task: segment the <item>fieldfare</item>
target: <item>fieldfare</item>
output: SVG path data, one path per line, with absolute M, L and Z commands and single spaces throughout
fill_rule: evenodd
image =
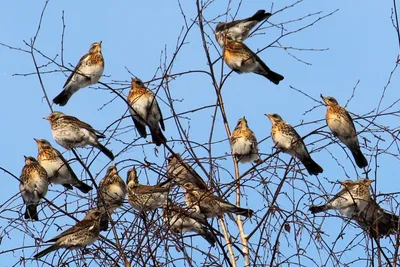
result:
M 104 70 L 104 60 L 101 51 L 101 42 L 97 43 L 93 43 L 90 48 L 89 52 L 82 57 L 64 85 L 63 90 L 60 94 L 53 99 L 54 103 L 62 106 L 66 105 L 71 96 L 80 89 L 94 84 L 98 82 L 102 75 Z
M 52 147 L 52 146 L 47 140 L 43 139 L 33 139 L 36 141 L 38 148 L 38 156 L 37 156 L 39 164 L 46 170 L 49 178 L 49 182 L 56 184 L 62 184 L 65 188 L 70 189 L 74 186 L 84 193 L 87 193 L 94 188 L 79 180 L 76 175 L 73 171 L 69 164 L 58 150 Z
M 163 121 L 163 117 L 155 96 L 153 92 L 144 86 L 143 82 L 139 79 L 135 78 L 136 79 L 132 79 L 130 91 L 128 97 L 128 103 L 130 103 L 130 107 L 129 110 L 136 128 L 139 133 L 143 138 L 147 138 L 146 128 L 146 124 L 149 128 L 152 136 L 152 141 L 158 146 L 167 141 L 161 130 L 165 131 L 165 126 Z
M 224 200 L 220 197 L 213 194 L 211 190 L 205 190 L 197 188 L 191 183 L 186 183 L 182 186 L 185 190 L 185 201 L 187 206 L 194 209 L 198 212 L 202 214 L 207 218 L 219 217 L 226 213 L 233 213 L 247 217 L 251 217 L 253 213 L 253 210 L 239 207 Z
M 24 202 L 26 206 L 26 210 L 24 216 L 25 219 L 32 219 L 34 222 L 39 220 L 37 211 L 37 207 L 39 202 L 41 198 L 44 198 L 48 190 L 48 185 L 49 181 L 48 176 L 46 171 L 37 161 L 34 157 L 25 157 L 25 165 L 22 170 L 20 177 L 20 184 L 19 188 Z
M 100 143 L 98 139 L 107 137 L 104 134 L 96 130 L 91 126 L 75 117 L 66 115 L 58 111 L 53 111 L 49 116 L 44 118 L 50 122 L 53 137 L 57 143 L 66 149 L 76 148 L 80 147 L 84 147 L 90 145 L 97 148 L 113 161 L 114 157 L 113 153 Z
M 325 204 L 320 206 L 311 206 L 310 209 L 311 213 L 314 214 L 318 213 L 332 209 L 337 210 L 341 213 L 349 218 L 352 218 L 357 215 L 362 213 L 368 204 L 370 199 L 370 185 L 374 180 L 361 178 L 355 181 L 347 180 L 339 183 L 342 185 L 341 191 L 337 194 Z
M 393 233 L 397 233 L 398 226 L 398 222 L 399 218 L 395 214 L 389 213 L 385 211 L 380 207 L 378 203 L 370 198 L 366 207 L 361 211 L 359 215 L 352 217 L 362 228 L 368 232 L 371 237 L 376 238 L 383 236 L 387 236 Z
M 165 202 L 163 208 L 162 214 L 164 222 L 168 225 L 169 229 L 177 233 L 186 232 L 194 232 L 200 235 L 212 245 L 210 246 L 214 246 L 216 239 L 215 235 L 208 229 L 206 220 L 203 216 L 192 209 L 186 209 L 179 206 L 173 204 L 171 199 L 167 198 Z
M 251 30 L 260 22 L 264 20 L 269 18 L 272 14 L 270 13 L 266 13 L 265 10 L 259 10 L 252 16 L 241 20 L 237 20 L 225 23 L 218 23 L 215 30 L 215 36 L 217 41 L 222 48 L 224 44 L 224 39 L 228 37 L 235 41 L 242 42 L 249 36 Z
M 368 162 L 361 151 L 354 123 L 349 113 L 344 108 L 340 106 L 335 98 L 331 97 L 325 97 L 320 95 L 324 101 L 327 106 L 326 119 L 327 124 L 333 135 L 337 137 L 340 141 L 348 147 L 352 154 L 358 167 L 363 168 L 367 166 Z
M 108 213 L 105 212 L 105 214 L 101 216 L 100 225 L 100 230 L 105 231 L 108 229 L 108 214 L 111 215 L 118 207 L 122 205 L 125 199 L 127 192 L 126 186 L 123 180 L 118 174 L 117 168 L 114 166 L 110 166 L 107 170 L 105 177 L 101 180 L 99 186 L 99 190 L 97 200 L 97 206 L 100 211 L 105 211 L 106 209 Z
M 259 160 L 258 149 L 258 145 L 257 140 L 252 130 L 248 127 L 247 120 L 243 116 L 238 122 L 236 127 L 232 133 L 231 138 L 231 144 L 232 154 L 236 156 L 237 160 L 242 163 L 250 162 Z
M 292 156 L 298 158 L 303 164 L 311 176 L 312 175 L 317 175 L 323 172 L 323 170 L 311 157 L 302 139 L 293 127 L 282 119 L 280 115 L 276 114 L 265 114 L 270 120 L 272 124 L 271 135 L 274 142 L 276 146 Z
M 231 40 L 230 38 L 226 38 L 224 47 L 223 52 L 223 56 L 226 64 L 234 71 L 239 74 L 253 72 L 259 75 L 261 75 L 268 79 L 275 84 L 279 84 L 279 82 L 285 78 L 281 75 L 272 71 L 256 54 L 247 47 L 244 43 Z
M 169 176 L 176 185 L 182 186 L 186 183 L 191 183 L 194 187 L 205 190 L 208 190 L 208 186 L 205 182 L 190 165 L 183 160 L 179 154 L 171 154 L 168 158 L 167 172 Z
M 128 172 L 127 179 L 126 183 L 127 181 L 128 200 L 132 207 L 139 211 L 146 210 L 161 208 L 168 197 L 169 188 L 165 187 L 144 185 L 139 184 L 137 173 L 135 168 L 131 168 Z
M 102 214 L 102 212 L 98 210 L 89 210 L 89 211 L 82 221 L 80 221 L 74 226 L 63 232 L 59 235 L 45 242 L 56 242 L 54 244 L 32 257 L 36 259 L 40 258 L 53 251 L 61 248 L 72 249 L 78 249 L 94 243 L 98 239 L 100 231 L 99 224 L 99 219 Z

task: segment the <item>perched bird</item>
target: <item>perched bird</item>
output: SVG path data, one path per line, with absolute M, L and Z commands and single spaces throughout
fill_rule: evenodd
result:
M 186 183 L 190 183 L 196 187 L 204 190 L 208 190 L 208 186 L 205 182 L 190 165 L 183 160 L 179 154 L 171 154 L 168 158 L 167 172 L 169 176 L 176 185 L 182 186 Z
M 292 156 L 298 158 L 303 164 L 311 176 L 312 175 L 317 175 L 323 172 L 323 170 L 311 157 L 303 141 L 293 127 L 282 119 L 280 115 L 276 114 L 265 114 L 270 120 L 272 124 L 271 135 L 274 142 L 276 146 Z
M 101 46 L 102 42 L 96 42 L 91 45 L 89 52 L 82 57 L 64 85 L 63 90 L 60 94 L 53 99 L 54 103 L 62 106 L 66 105 L 71 96 L 80 89 L 94 84 L 98 82 L 102 75 L 104 70 L 104 60 L 101 51 Z
M 45 139 L 33 139 L 36 141 L 38 148 L 38 156 L 37 156 L 39 164 L 46 170 L 49 178 L 49 182 L 56 184 L 62 184 L 65 188 L 70 189 L 74 186 L 84 193 L 87 193 L 94 188 L 79 180 L 68 163 L 57 149 L 53 148 L 51 144 Z
M 352 218 L 358 214 L 362 213 L 368 204 L 370 199 L 370 184 L 375 180 L 364 179 L 366 178 L 361 178 L 355 181 L 347 180 L 339 183 L 342 185 L 341 191 L 337 194 L 325 204 L 320 206 L 311 206 L 310 209 L 311 213 L 314 214 L 318 213 L 332 209 L 337 210 L 341 213 L 349 218 Z
M 357 215 L 352 218 L 362 227 L 362 228 L 368 232 L 371 237 L 376 238 L 383 236 L 387 236 L 394 233 L 397 233 L 399 216 L 385 211 L 380 207 L 378 203 L 370 198 L 366 207 Z
M 325 97 L 321 93 L 320 97 L 321 96 L 327 106 L 326 119 L 327 124 L 333 135 L 337 137 L 340 141 L 348 147 L 352 154 L 358 167 L 363 168 L 367 166 L 368 162 L 361 151 L 354 123 L 349 113 L 344 108 L 340 106 L 335 98 L 331 97 Z
M 98 210 L 89 210 L 89 211 L 82 221 L 80 221 L 74 226 L 63 232 L 59 235 L 45 242 L 54 242 L 56 243 L 42 251 L 33 256 L 33 258 L 38 259 L 55 250 L 62 248 L 71 249 L 75 249 L 82 248 L 88 245 L 92 244 L 98 239 L 100 231 L 99 226 L 99 219 L 102 214 L 102 212 Z
M 247 120 L 243 116 L 238 122 L 236 127 L 232 133 L 230 142 L 231 143 L 232 154 L 235 155 L 239 162 L 244 163 L 253 161 L 257 161 L 259 159 L 258 150 L 258 145 L 257 140 L 252 130 L 248 127 Z
M 225 23 L 218 23 L 215 30 L 215 36 L 217 41 L 221 47 L 224 45 L 224 41 L 226 37 L 228 37 L 235 41 L 242 42 L 249 36 L 251 30 L 260 22 L 264 20 L 269 18 L 272 14 L 270 13 L 266 13 L 265 10 L 259 10 L 252 16 L 244 19 L 238 20 L 233 21 Z
M 135 168 L 131 168 L 128 172 L 127 179 L 126 184 L 127 182 L 128 200 L 132 207 L 140 211 L 145 210 L 149 210 L 163 207 L 164 203 L 168 197 L 169 188 L 165 187 L 144 185 L 139 184 L 137 173 Z
M 254 210 L 242 208 L 230 203 L 215 195 L 209 190 L 204 190 L 197 188 L 191 183 L 186 183 L 182 186 L 185 190 L 185 201 L 187 206 L 196 210 L 196 212 L 203 214 L 207 218 L 219 217 L 226 213 L 233 213 L 247 217 L 251 217 Z
M 136 79 L 132 79 L 130 92 L 127 99 L 130 104 L 129 110 L 136 128 L 141 136 L 146 139 L 147 135 L 146 130 L 146 124 L 149 128 L 152 136 L 152 141 L 158 146 L 167 141 L 161 130 L 165 131 L 165 127 L 162 114 L 156 99 L 154 93 L 144 86 L 143 82 L 139 79 L 135 78 Z
M 230 38 L 226 38 L 224 46 L 223 55 L 226 64 L 234 71 L 239 74 L 253 72 L 259 75 L 263 76 L 268 79 L 275 84 L 279 84 L 279 82 L 285 78 L 281 75 L 272 71 L 256 54 L 247 47 L 244 43 L 231 40 Z
M 53 111 L 49 116 L 44 118 L 50 122 L 53 137 L 57 143 L 66 149 L 76 148 L 80 147 L 84 147 L 90 145 L 97 148 L 113 161 L 114 157 L 113 153 L 100 143 L 97 139 L 106 138 L 104 134 L 96 130 L 91 126 L 75 117 L 66 115 L 58 111 Z
M 107 170 L 105 177 L 101 180 L 99 186 L 99 190 L 97 200 L 97 206 L 100 211 L 107 211 L 111 215 L 118 207 L 122 205 L 126 196 L 127 192 L 126 186 L 123 180 L 118 174 L 117 168 L 114 166 L 110 166 Z M 101 216 L 100 225 L 100 230 L 105 232 L 108 228 L 108 217 L 107 212 Z
M 37 211 L 37 207 L 39 202 L 41 198 L 44 198 L 47 193 L 48 189 L 48 176 L 46 171 L 37 161 L 34 157 L 25 157 L 25 165 L 22 170 L 20 177 L 20 184 L 19 188 L 24 202 L 26 206 L 26 210 L 24 216 L 25 219 L 31 219 L 35 221 L 39 220 Z
M 167 198 L 164 204 L 162 212 L 164 223 L 166 223 L 171 230 L 178 233 L 185 232 L 193 232 L 197 233 L 210 243 L 211 246 L 214 246 L 216 239 L 215 235 L 208 229 L 206 219 L 200 214 L 196 212 L 192 209 L 186 209 L 179 206 L 173 204 L 171 199 Z

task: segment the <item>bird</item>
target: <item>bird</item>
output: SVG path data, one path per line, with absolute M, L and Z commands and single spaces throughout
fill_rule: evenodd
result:
M 74 148 L 83 147 L 90 145 L 97 148 L 107 156 L 110 160 L 114 160 L 114 156 L 113 153 L 99 142 L 98 139 L 107 137 L 104 134 L 96 130 L 90 125 L 82 121 L 75 117 L 67 115 L 63 113 L 58 111 L 54 111 L 48 116 L 44 118 L 50 122 L 53 137 L 57 143 L 66 149 L 70 149 Z
M 225 39 L 225 43 L 223 49 L 223 57 L 226 64 L 234 71 L 239 74 L 252 72 L 265 77 L 273 83 L 278 85 L 280 81 L 284 79 L 284 76 L 273 71 L 250 49 L 244 43 L 231 40 L 229 37 Z
M 341 190 L 332 198 L 326 203 L 322 205 L 318 206 L 312 205 L 309 209 L 312 214 L 316 214 L 322 212 L 333 209 L 333 210 L 337 210 L 342 214 L 346 216 L 350 219 L 364 211 L 367 206 L 369 202 L 370 196 L 370 191 L 369 187 L 374 180 L 371 180 L 363 178 L 360 178 L 355 181 L 347 180 L 340 182 L 341 186 Z
M 194 232 L 202 236 L 213 247 L 217 241 L 215 235 L 207 228 L 208 224 L 206 220 L 203 216 L 192 209 L 184 208 L 174 204 L 170 198 L 167 198 L 164 203 L 162 213 L 163 220 L 165 224 L 167 224 L 168 228 L 177 233 L 186 232 Z
M 89 210 L 86 216 L 74 226 L 68 229 L 57 236 L 45 242 L 55 242 L 54 244 L 33 256 L 33 258 L 38 259 L 53 251 L 57 250 L 61 248 L 72 249 L 78 249 L 94 243 L 98 239 L 100 231 L 99 223 L 99 219 L 103 212 L 93 209 Z
M 126 186 L 123 180 L 118 174 L 117 169 L 115 165 L 108 167 L 105 177 L 100 181 L 98 192 L 97 202 L 97 206 L 100 211 L 107 211 L 101 216 L 100 225 L 100 230 L 105 232 L 108 228 L 108 213 L 111 217 L 111 215 L 118 207 L 122 205 L 125 199 L 127 192 Z
M 324 97 L 321 93 L 321 97 L 327 106 L 326 117 L 326 121 L 329 128 L 333 134 L 335 136 L 350 150 L 353 156 L 358 167 L 361 168 L 368 166 L 368 162 L 362 152 L 361 152 L 356 130 L 355 126 L 351 117 L 347 110 L 339 105 L 337 101 L 334 97 Z
M 323 170 L 311 157 L 302 139 L 293 127 L 282 119 L 280 115 L 276 114 L 265 114 L 270 120 L 272 124 L 271 135 L 274 142 L 276 146 L 292 156 L 298 158 L 302 163 L 305 167 L 310 175 L 317 175 L 323 172 Z
M 190 183 L 196 187 L 204 190 L 208 190 L 208 186 L 205 182 L 195 170 L 186 162 L 181 158 L 180 154 L 174 153 L 176 154 L 171 154 L 168 158 L 167 174 L 172 180 L 176 185 L 182 186 L 186 183 Z
M 232 153 L 236 157 L 239 162 L 244 163 L 251 162 L 251 161 L 255 162 L 259 159 L 258 150 L 258 145 L 257 140 L 254 133 L 248 126 L 247 121 L 245 117 L 238 120 L 238 122 L 236 127 L 232 133 L 230 140 Z
M 143 185 L 139 184 L 137 173 L 135 168 L 132 168 L 128 171 L 126 183 L 127 184 L 128 200 L 131 206 L 137 210 L 142 211 L 155 209 L 163 207 L 165 201 L 167 200 L 169 191 L 170 190 L 168 187 L 156 186 Z
M 161 130 L 165 131 L 165 127 L 162 114 L 154 93 L 144 86 L 143 82 L 137 78 L 133 78 L 131 84 L 131 88 L 127 100 L 130 105 L 129 110 L 135 126 L 140 135 L 144 138 L 148 137 L 147 136 L 146 129 L 146 124 L 149 128 L 152 136 L 152 141 L 158 146 L 167 141 Z
M 65 159 L 61 153 L 50 144 L 47 140 L 43 139 L 33 139 L 37 142 L 38 150 L 38 154 L 37 156 L 39 164 L 46 170 L 50 182 L 54 184 L 62 184 L 65 188 L 70 189 L 74 186 L 84 193 L 87 193 L 94 188 L 79 180 L 69 164 Z
M 367 231 L 370 236 L 376 239 L 382 236 L 387 236 L 394 233 L 397 233 L 399 217 L 392 213 L 387 212 L 379 206 L 377 202 L 370 197 L 367 206 L 357 215 L 352 217 L 361 227 Z
M 101 50 L 102 42 L 96 42 L 92 44 L 88 53 L 81 57 L 73 72 L 71 73 L 63 87 L 63 91 L 53 99 L 53 102 L 61 106 L 65 106 L 69 100 L 72 95 L 80 89 L 94 84 L 98 82 L 102 75 L 104 71 L 104 59 Z
M 46 170 L 42 167 L 34 157 L 28 156 L 24 156 L 25 160 L 25 164 L 22 170 L 20 177 L 20 184 L 19 188 L 24 202 L 26 206 L 26 210 L 24 216 L 25 219 L 30 219 L 34 221 L 38 221 L 39 219 L 37 209 L 38 204 L 42 198 L 44 198 L 47 193 L 49 180 Z
M 260 22 L 269 18 L 273 14 L 268 13 L 264 10 L 258 10 L 253 16 L 243 19 L 224 23 L 222 22 L 217 24 L 215 31 L 215 36 L 217 41 L 221 47 L 224 45 L 224 41 L 225 37 L 228 37 L 235 41 L 242 42 L 247 39 L 249 35 L 251 30 Z
M 206 218 L 221 217 L 225 213 L 234 213 L 245 217 L 250 218 L 254 212 L 253 210 L 239 207 L 224 200 L 220 197 L 213 194 L 212 190 L 205 190 L 197 188 L 191 183 L 184 183 L 183 187 L 185 191 L 185 201 L 187 206 L 194 209 L 199 213 L 204 215 Z

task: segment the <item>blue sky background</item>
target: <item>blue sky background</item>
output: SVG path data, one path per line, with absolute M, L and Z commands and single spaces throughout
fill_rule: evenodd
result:
M 318 121 L 296 128 L 300 135 L 304 135 L 324 125 L 325 107 L 290 88 L 297 88 L 320 102 L 319 94 L 334 96 L 343 106 L 352 95 L 354 86 L 358 83 L 354 96 L 346 108 L 353 113 L 360 115 L 375 112 L 399 53 L 399 43 L 391 19 L 392 5 L 390 1 L 304 1 L 271 17 L 259 34 L 247 40 L 246 44 L 255 51 L 270 44 L 279 37 L 281 30 L 274 25 L 306 17 L 302 20 L 284 24 L 285 31 L 294 31 L 336 10 L 334 14 L 319 21 L 310 27 L 281 39 L 280 44 L 285 47 L 312 49 L 317 51 L 285 50 L 276 43 L 259 54 L 269 67 L 286 77 L 278 86 L 255 74 L 231 74 L 222 90 L 227 117 L 232 131 L 239 118 L 245 116 L 259 141 L 269 136 L 271 125 L 264 113 L 278 113 L 293 126 L 305 122 Z M 67 66 L 75 65 L 93 42 L 102 41 L 105 61 L 104 83 L 119 82 L 112 86 L 127 95 L 131 77 L 127 69 L 145 82 L 161 75 L 156 71 L 166 52 L 168 63 L 175 49 L 184 21 L 177 1 L 118 1 L 112 4 L 108 1 L 49 1 L 36 44 L 37 49 L 60 63 L 62 23 L 62 10 L 65 16 L 64 61 Z M 24 164 L 23 155 L 37 156 L 37 148 L 33 138 L 44 138 L 52 142 L 55 147 L 64 152 L 53 140 L 48 122 L 42 119 L 50 113 L 36 75 L 15 76 L 35 72 L 31 55 L 0 46 L 0 72 L 3 96 L 0 100 L 0 111 L 3 129 L 0 140 L 3 154 L 0 166 L 18 177 Z M 284 187 L 283 192 L 277 203 L 281 208 L 291 210 L 290 198 L 297 200 L 305 222 L 310 223 L 314 220 L 307 210 L 311 200 L 322 194 L 337 192 L 338 186 L 329 182 L 356 178 L 362 175 L 338 144 L 331 144 L 311 155 L 325 170 L 319 178 L 294 176 Z M 0 244 L 0 259 L 7 266 L 13 266 L 21 256 L 28 258 L 34 254 L 34 250 L 30 248 L 10 253 L 1 252 L 24 245 L 34 246 L 33 236 L 48 239 L 58 232 L 44 222 L 22 224 L 18 212 L 22 199 L 18 194 L 18 181 L 4 172 L 0 172 L 4 184 L 0 189 L 0 203 L 12 203 L 0 206 L 0 231 L 3 238 Z M 54 109 L 75 116 L 101 130 L 122 116 L 126 110 L 124 102 L 108 90 L 97 85 L 77 92 L 65 107 L 52 106 Z M 15 47 L 29 49 L 23 44 L 35 35 L 44 1 L 5 1 L 0 11 L 0 42 Z M 216 103 L 216 95 L 208 75 L 194 73 L 178 77 L 169 83 L 171 96 L 178 101 L 174 102 L 175 111 L 179 113 Z M 194 25 L 172 68 L 172 73 L 190 70 L 208 70 L 198 26 Z M 399 192 L 397 164 L 399 158 L 385 154 L 378 156 L 378 164 L 368 151 L 367 154 L 371 169 L 370 178 L 378 180 L 374 185 L 379 193 Z M 146 142 L 140 138 L 129 151 L 115 158 L 124 180 L 128 168 L 134 164 L 132 159 L 152 161 L 162 169 L 167 151 L 160 147 L 155 155 L 153 145 L 140 146 Z M 224 183 L 232 182 L 233 164 L 229 156 L 230 150 L 222 120 L 219 111 L 213 141 L 223 141 L 213 145 L 212 157 L 225 157 L 217 162 L 223 168 L 215 175 Z M 202 145 L 208 142 L 214 108 L 184 115 L 190 120 L 180 120 L 192 139 Z M 272 199 L 272 195 L 262 197 L 266 190 L 257 177 L 253 181 L 249 175 L 245 180 L 247 197 L 243 198 L 242 204 L 260 211 L 252 222 L 247 222 L 246 229 L 249 233 L 266 210 L 261 210 Z M 342 257 L 343 263 L 365 257 L 364 247 L 371 244 L 362 240 L 361 230 L 347 225 L 345 239 L 337 241 L 334 250 L 341 251 L 356 235 L 361 243 Z M 294 1 L 254 1 L 241 2 L 237 18 L 249 17 L 259 9 L 276 12 Z M 61 73 L 54 64 L 41 69 L 51 73 L 41 75 L 50 100 L 60 92 L 69 72 Z M 85 211 L 91 203 L 95 192 L 86 199 L 76 201 L 76 190 L 67 196 L 60 195 L 61 187 L 53 185 L 47 197 L 59 205 L 71 200 L 69 210 Z M 310 266 L 332 263 L 325 253 L 308 243 L 314 238 L 301 231 L 302 244 L 308 256 L 314 259 L 314 264 L 304 257 L 293 261 Z M 121 124 L 122 128 L 108 146 L 116 155 L 125 147 L 122 142 L 131 142 L 138 137 L 132 126 L 132 120 L 126 117 Z M 328 246 L 335 241 L 347 221 L 340 218 L 316 218 L 314 223 L 321 223 Z M 376 131 L 374 136 L 369 133 L 361 133 L 362 138 L 368 138 L 368 145 L 390 153 L 399 154 L 390 135 Z M 395 71 L 386 90 L 381 106 L 381 111 L 398 99 L 399 77 Z M 281 260 L 298 250 L 294 245 L 295 234 L 293 230 L 280 239 Z M 216 1 L 211 3 L 204 13 L 206 20 L 211 20 L 227 11 L 227 1 Z M 97 182 L 102 178 L 109 163 L 105 156 L 99 154 L 91 168 Z M 283 172 L 279 171 L 273 175 L 263 169 L 261 176 L 268 182 L 267 187 L 273 192 Z M 167 119 L 165 135 L 169 141 L 180 139 L 173 119 Z M 189 23 L 196 17 L 195 1 L 186 1 L 181 4 Z M 317 141 L 315 146 L 309 145 L 309 151 L 332 142 L 322 135 L 312 135 L 305 142 Z M 375 121 L 394 129 L 398 126 L 398 116 L 382 116 Z M 159 102 L 165 118 L 170 118 L 172 112 L 166 102 L 165 91 L 160 89 Z M 258 145 L 263 159 L 272 152 L 273 141 L 269 138 Z M 142 181 L 154 184 L 161 175 L 141 168 Z M 20 228 L 29 227 L 30 236 L 9 228 L 9 236 L 3 237 L 8 224 L 18 224 Z M 53 221 L 64 228 L 74 222 L 70 219 L 60 216 Z M 184 146 L 178 141 L 168 143 L 178 153 L 184 153 Z M 216 59 L 221 50 L 210 47 L 212 61 Z M 230 15 L 234 15 L 238 8 L 238 1 L 232 1 Z M 209 155 L 203 148 L 197 148 L 196 153 L 200 158 Z M 78 163 L 73 163 L 74 170 L 87 179 Z M 213 39 L 214 23 L 204 28 Z M 200 237 L 193 237 L 194 245 L 206 245 Z M 39 66 L 49 62 L 36 54 Z M 359 119 L 358 130 L 363 130 L 367 122 Z M 290 156 L 281 154 L 279 159 L 289 162 Z M 215 67 L 220 80 L 221 61 Z M 240 165 L 241 174 L 251 165 Z M 302 63 L 290 56 L 287 51 L 303 61 L 310 64 Z M 50 218 L 52 211 L 45 207 L 44 213 Z M 257 242 L 261 235 L 257 233 L 251 242 Z M 388 112 L 398 110 L 399 105 L 395 104 Z M 155 81 L 149 88 L 156 88 L 160 81 Z M 85 157 L 90 150 L 79 149 Z M 65 158 L 72 158 L 73 154 L 66 151 Z M 216 21 L 232 20 L 223 16 Z M 233 203 L 236 197 L 232 193 L 229 198 Z M 127 220 L 135 216 L 125 213 Z M 202 257 L 196 254 L 198 261 L 200 266 Z M 223 65 L 224 74 L 228 72 L 228 67 Z M 390 209 L 389 203 L 384 203 L 385 208 Z M 130 205 L 125 204 L 123 209 L 128 210 Z M 321 198 L 316 200 L 316 204 L 323 202 Z M 383 139 L 378 142 L 375 136 L 379 136 Z M 338 165 L 332 155 L 343 165 Z M 270 259 L 267 251 L 263 257 Z M 27 264 L 37 265 L 33 260 Z M 79 220 L 84 216 L 77 213 Z M 311 112 L 305 112 L 316 106 Z

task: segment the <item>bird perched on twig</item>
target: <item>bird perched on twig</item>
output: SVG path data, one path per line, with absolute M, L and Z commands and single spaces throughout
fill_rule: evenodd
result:
M 136 128 L 139 133 L 143 138 L 147 138 L 146 128 L 146 124 L 149 128 L 152 136 L 152 141 L 158 146 L 167 141 L 161 130 L 165 131 L 165 127 L 162 114 L 157 101 L 155 97 L 154 93 L 144 86 L 143 82 L 139 79 L 135 78 L 136 79 L 132 79 L 131 85 L 131 89 L 128 96 L 128 102 L 130 104 L 129 110 Z
M 94 188 L 79 180 L 69 164 L 58 150 L 53 147 L 47 140 L 43 139 L 33 139 L 36 141 L 38 148 L 38 154 L 37 158 L 39 163 L 47 172 L 50 182 L 56 184 L 62 184 L 65 188 L 70 189 L 74 186 L 84 193 L 87 193 Z
M 242 42 L 249 36 L 251 30 L 260 22 L 269 18 L 273 14 L 265 12 L 265 10 L 259 10 L 252 16 L 244 19 L 231 21 L 231 22 L 224 23 L 222 22 L 217 24 L 215 31 L 215 36 L 217 41 L 222 48 L 225 38 L 230 38 L 235 41 Z
M 96 130 L 90 125 L 82 121 L 75 117 L 66 115 L 64 113 L 57 111 L 53 111 L 49 116 L 44 118 L 50 122 L 53 137 L 57 143 L 66 149 L 76 148 L 80 147 L 84 147 L 90 145 L 97 148 L 113 161 L 114 157 L 113 153 L 100 143 L 97 139 L 106 138 L 104 134 Z
M 271 135 L 274 142 L 276 146 L 292 156 L 298 158 L 303 164 L 311 176 L 312 175 L 317 175 L 323 172 L 323 170 L 311 157 L 302 139 L 293 127 L 282 119 L 280 115 L 276 114 L 265 114 L 270 120 L 272 124 Z
M 172 203 L 171 199 L 167 198 L 164 204 L 162 213 L 163 219 L 170 229 L 177 233 L 186 232 L 193 232 L 197 233 L 210 243 L 211 246 L 214 246 L 216 239 L 215 235 L 208 229 L 206 219 L 202 215 L 198 213 L 194 210 L 190 208 L 186 209 Z
M 155 186 L 143 185 L 139 184 L 137 173 L 135 168 L 131 168 L 128 172 L 127 179 L 126 184 L 127 182 L 128 200 L 132 207 L 139 211 L 146 210 L 154 209 L 163 207 L 164 203 L 168 197 L 169 189 L 168 187 Z
M 223 53 L 223 57 L 226 64 L 234 71 L 239 74 L 252 72 L 265 77 L 275 84 L 279 84 L 279 82 L 285 78 L 283 76 L 273 71 L 251 50 L 244 43 L 231 40 L 230 38 L 226 38 L 225 41 Z
M 48 176 L 46 171 L 37 161 L 34 157 L 30 157 L 24 156 L 25 160 L 25 165 L 22 170 L 20 177 L 20 184 L 19 188 L 24 202 L 26 206 L 26 210 L 24 216 L 25 219 L 31 219 L 35 221 L 39 220 L 37 209 L 38 204 L 42 198 L 44 198 L 47 193 L 48 189 Z
M 213 194 L 211 190 L 205 190 L 197 188 L 191 183 L 186 183 L 182 186 L 185 190 L 185 201 L 187 206 L 194 209 L 199 213 L 203 214 L 207 218 L 219 217 L 226 213 L 233 213 L 247 217 L 251 217 L 253 213 L 253 210 L 239 207 L 224 200 L 220 197 Z
M 347 110 L 340 106 L 335 98 L 331 97 L 325 97 L 321 94 L 320 96 L 324 101 L 327 106 L 326 119 L 327 124 L 333 135 L 337 137 L 340 141 L 348 147 L 352 154 L 358 167 L 363 168 L 367 166 L 368 162 L 361 151 L 356 131 L 355 126 L 351 117 Z
M 174 183 L 182 187 L 185 183 L 190 183 L 197 188 L 208 190 L 208 186 L 205 182 L 190 165 L 183 160 L 179 154 L 172 154 L 168 157 L 168 161 L 167 172 L 171 178 Z
M 80 89 L 94 84 L 98 82 L 102 75 L 104 70 L 104 60 L 101 51 L 101 46 L 102 42 L 96 42 L 91 45 L 89 52 L 82 57 L 64 85 L 63 90 L 60 94 L 53 99 L 54 103 L 62 106 L 66 105 L 71 96 Z
M 230 142 L 231 144 L 232 154 L 236 156 L 237 160 L 242 163 L 250 162 L 259 160 L 258 149 L 258 145 L 257 140 L 252 130 L 248 127 L 247 120 L 243 116 L 238 122 L 236 127 L 232 133 Z
M 114 166 L 110 166 L 107 170 L 105 177 L 101 180 L 99 186 L 99 190 L 97 200 L 97 206 L 100 211 L 108 211 L 101 216 L 100 225 L 100 230 L 105 232 L 108 228 L 108 214 L 110 215 L 120 206 L 122 205 L 125 199 L 127 192 L 126 186 L 123 180 L 118 174 L 117 168 Z
M 375 180 L 364 179 L 366 178 L 361 178 L 355 181 L 347 180 L 339 183 L 342 185 L 341 191 L 338 193 L 326 203 L 320 206 L 311 206 L 310 209 L 311 213 L 314 214 L 318 213 L 332 209 L 337 210 L 341 213 L 349 218 L 352 218 L 358 214 L 360 214 L 364 211 L 368 204 L 370 199 L 370 184 Z
M 89 211 L 82 221 L 80 221 L 74 226 L 63 232 L 59 235 L 45 242 L 54 242 L 56 243 L 42 251 L 32 257 L 36 259 L 40 258 L 53 251 L 62 248 L 71 249 L 75 249 L 82 248 L 88 245 L 92 244 L 98 239 L 100 231 L 99 224 L 99 219 L 102 214 L 102 212 L 98 210 L 89 210 Z

